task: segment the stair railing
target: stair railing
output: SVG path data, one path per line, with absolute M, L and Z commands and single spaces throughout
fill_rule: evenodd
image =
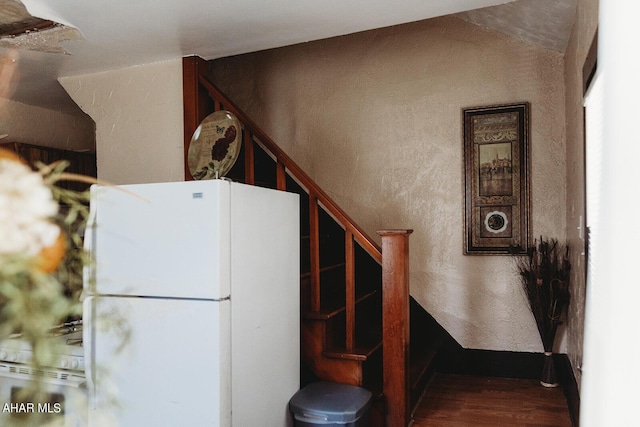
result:
M 276 161 L 276 189 L 286 191 L 286 177 L 288 173 L 308 194 L 309 203 L 311 311 L 319 311 L 321 307 L 320 295 L 319 212 L 320 205 L 345 229 L 345 241 L 346 351 L 354 351 L 356 344 L 355 308 L 356 304 L 355 275 L 355 258 L 354 243 L 360 245 L 377 263 L 382 265 L 383 277 L 383 359 L 383 392 L 389 408 L 386 423 L 387 427 L 406 426 L 409 421 L 408 403 L 409 399 L 408 379 L 409 345 L 408 254 L 408 236 L 412 230 L 388 230 L 378 232 L 382 240 L 382 248 L 361 229 L 290 157 L 243 112 L 228 99 L 207 77 L 208 69 L 207 63 L 199 57 L 183 57 L 184 140 L 185 180 L 192 180 L 186 160 L 191 138 L 200 122 L 211 112 L 225 109 L 234 114 L 244 126 L 244 143 L 245 183 L 255 185 L 254 154 L 254 142 L 262 147 Z

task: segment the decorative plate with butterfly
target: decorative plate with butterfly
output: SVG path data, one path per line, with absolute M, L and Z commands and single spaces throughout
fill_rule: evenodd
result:
M 240 151 L 241 143 L 241 128 L 239 120 L 230 112 L 225 110 L 221 110 L 208 115 L 200 124 L 192 136 L 188 151 L 187 161 L 189 170 L 194 179 L 199 180 L 212 179 L 226 175 L 236 162 Z

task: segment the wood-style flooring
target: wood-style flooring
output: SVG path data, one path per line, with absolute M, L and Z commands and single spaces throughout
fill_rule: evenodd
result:
M 566 400 L 561 388 L 544 388 L 537 380 L 531 380 L 440 374 L 436 374 L 414 413 L 414 427 L 490 427 L 552 427 L 572 427 Z

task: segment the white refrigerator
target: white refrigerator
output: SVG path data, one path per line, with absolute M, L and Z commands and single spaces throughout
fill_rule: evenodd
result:
M 83 340 L 89 402 L 89 426 L 154 427 L 202 426 L 237 427 L 259 426 L 276 427 L 292 425 L 286 404 L 299 388 L 299 196 L 295 194 L 220 180 L 91 187 L 90 215 L 84 242 L 93 262 L 85 270 L 85 295 L 83 303 Z

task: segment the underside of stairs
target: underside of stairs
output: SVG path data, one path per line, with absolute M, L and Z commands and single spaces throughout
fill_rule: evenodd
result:
M 242 122 L 242 144 L 238 160 L 227 176 L 234 181 L 297 193 L 300 197 L 300 237 L 301 381 L 302 386 L 312 381 L 323 380 L 361 386 L 373 392 L 372 426 L 407 426 L 410 422 L 410 413 L 417 403 L 432 372 L 436 353 L 447 333 L 408 294 L 408 238 L 411 230 L 386 230 L 379 232 L 383 243 L 381 247 L 368 236 L 267 136 L 207 78 L 207 62 L 197 57 L 183 58 L 185 122 L 185 160 L 191 136 L 200 122 L 210 113 L 220 110 L 229 110 Z M 186 180 L 192 179 L 185 164 Z

